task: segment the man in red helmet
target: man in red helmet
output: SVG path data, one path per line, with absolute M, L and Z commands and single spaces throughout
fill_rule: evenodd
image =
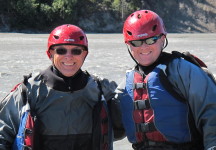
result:
M 116 83 L 90 75 L 88 72 L 80 70 L 88 53 L 88 44 L 86 34 L 78 27 L 73 25 L 67 24 L 59 26 L 52 31 L 49 36 L 47 54 L 49 58 L 52 62 L 51 66 L 37 74 L 25 79 L 23 84 L 18 85 L 16 89 L 7 96 L 5 97 L 0 106 L 0 150 L 7 150 L 11 149 L 16 150 L 28 150 L 32 149 L 37 150 L 112 150 L 113 135 L 110 114 L 108 112 L 108 103 L 112 106 L 111 98 L 114 96 L 114 90 L 116 87 Z M 115 118 L 116 123 L 119 119 Z M 112 122 L 115 126 L 114 120 Z
M 166 31 L 162 19 L 155 13 L 149 10 L 141 10 L 133 13 L 127 18 L 124 24 L 123 31 L 124 39 L 132 59 L 136 62 L 136 66 L 132 69 L 127 71 L 126 77 L 116 90 L 118 94 L 116 97 L 120 100 L 120 104 L 122 113 L 122 119 L 128 140 L 132 143 L 132 147 L 136 150 L 211 150 L 216 149 L 216 87 L 214 82 L 205 72 L 195 65 L 181 58 L 173 57 L 173 55 L 162 51 L 167 45 Z

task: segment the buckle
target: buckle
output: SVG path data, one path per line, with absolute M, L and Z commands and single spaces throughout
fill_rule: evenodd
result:
M 149 132 L 156 131 L 156 130 L 155 126 L 153 122 L 149 123 L 140 123 L 136 124 L 137 133 L 138 132 L 145 132 L 143 133 Z
M 25 128 L 25 134 L 33 134 L 33 130 L 28 128 Z
M 32 150 L 32 148 L 26 145 L 23 145 L 23 146 L 22 150 Z
M 134 109 L 140 110 L 145 109 L 149 109 L 150 107 L 150 103 L 148 99 L 144 99 L 146 100 L 138 100 L 134 101 Z
M 146 83 L 134 83 L 133 85 L 133 89 L 139 89 L 143 88 L 146 89 Z

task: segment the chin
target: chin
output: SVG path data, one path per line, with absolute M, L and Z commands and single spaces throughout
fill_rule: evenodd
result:
M 73 76 L 75 73 L 67 73 L 63 74 L 64 76 L 69 77 Z
M 140 65 L 147 67 L 148 66 L 152 65 L 154 63 L 140 63 Z

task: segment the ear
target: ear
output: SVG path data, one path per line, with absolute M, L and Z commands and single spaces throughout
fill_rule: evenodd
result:
M 53 60 L 54 56 L 54 51 L 52 50 L 49 51 L 50 59 L 51 60 Z
M 83 54 L 84 52 L 84 58 L 83 56 L 84 60 L 85 60 L 88 54 L 88 51 L 84 51 Z
M 164 41 L 165 41 L 166 36 L 164 35 L 160 38 Z
M 167 42 L 169 41 L 166 41 L 166 36 L 164 34 L 161 38 L 162 42 L 161 43 L 161 50 L 162 50 L 166 47 L 168 43 Z
M 83 52 L 85 56 L 86 58 L 88 54 L 88 51 L 86 51 Z
M 161 38 L 161 40 L 163 44 L 161 45 L 164 45 L 166 37 L 165 36 L 164 34 Z

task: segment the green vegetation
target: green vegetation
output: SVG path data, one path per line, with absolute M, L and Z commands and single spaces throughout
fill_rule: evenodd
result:
M 215 18 L 216 14 L 216 0 L 167 0 L 166 1 L 160 0 L 88 0 L 0 0 L 0 32 L 50 32 L 55 27 L 62 24 L 72 24 L 80 26 L 85 32 L 122 32 L 122 25 L 127 16 L 133 12 L 140 9 L 149 9 L 154 11 L 162 17 L 168 32 L 215 32 L 216 30 Z
M 82 19 L 90 17 L 93 14 L 104 12 L 114 13 L 116 19 L 121 19 L 123 10 L 125 6 L 131 0 L 124 1 L 126 0 L 10 0 L 4 1 L 0 1 L 1 7 L 0 14 L 1 12 L 1 18 L 0 22 L 4 25 L 9 27 L 11 29 L 18 30 L 27 30 L 46 31 L 53 27 L 54 27 L 60 24 L 66 23 L 70 23 L 77 24 Z M 133 8 L 137 7 L 132 5 L 136 3 L 131 3 L 130 9 L 135 9 Z

